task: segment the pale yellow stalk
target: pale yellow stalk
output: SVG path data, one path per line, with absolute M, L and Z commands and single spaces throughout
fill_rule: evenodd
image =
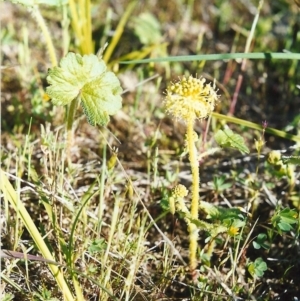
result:
M 194 124 L 194 120 L 190 120 L 187 124 L 187 135 L 186 140 L 188 147 L 189 156 L 189 160 L 191 165 L 192 177 L 192 196 L 191 207 L 190 211 L 192 219 L 198 220 L 199 195 L 199 189 L 200 179 L 198 162 L 197 157 L 197 151 L 195 145 L 195 137 L 194 139 L 195 133 L 193 128 Z M 198 231 L 197 226 L 193 223 L 189 223 L 189 229 L 190 243 L 189 247 L 190 255 L 190 267 L 192 271 L 196 269 L 197 265 L 197 260 L 196 256 L 197 250 Z
M 194 143 L 197 141 L 197 135 L 193 129 L 196 119 L 203 119 L 209 116 L 212 112 L 219 97 L 219 96 L 215 90 L 215 85 L 205 84 L 206 80 L 203 78 L 195 78 L 190 76 L 188 77 L 183 77 L 176 82 L 171 84 L 167 89 L 167 95 L 165 101 L 165 105 L 167 112 L 171 114 L 177 119 L 183 120 L 187 125 L 186 143 L 190 161 L 192 174 L 192 198 L 190 212 L 186 217 L 189 233 L 190 244 L 189 249 L 190 265 L 190 269 L 193 274 L 197 267 L 198 229 L 195 222 L 198 221 L 200 178 L 199 171 L 197 150 Z M 184 213 L 187 210 L 182 199 L 185 195 L 185 190 L 178 186 L 172 194 L 170 205 L 171 212 L 174 213 L 174 204 L 176 199 L 178 205 L 182 208 Z M 180 199 L 181 205 L 178 201 Z

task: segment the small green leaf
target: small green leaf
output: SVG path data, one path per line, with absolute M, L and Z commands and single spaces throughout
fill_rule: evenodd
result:
M 161 31 L 161 26 L 158 20 L 151 14 L 146 12 L 141 14 L 137 17 L 133 17 L 133 26 L 135 34 L 137 35 L 140 40 L 142 44 L 147 45 L 155 44 L 160 42 L 162 38 Z
M 261 249 L 259 248 L 269 249 L 270 247 L 270 245 L 268 241 L 267 240 L 267 235 L 263 233 L 262 233 L 258 235 L 256 241 L 253 241 L 253 245 L 255 249 Z
M 256 249 L 260 249 L 261 247 L 261 245 L 255 241 L 253 241 L 253 247 Z
M 208 202 L 202 201 L 201 202 L 199 208 L 204 211 L 207 215 L 207 218 L 209 218 L 215 221 L 219 221 L 223 222 L 226 221 L 226 226 L 231 226 L 233 221 L 236 220 L 244 221 L 244 217 L 240 209 L 236 208 L 225 208 L 216 206 Z M 229 221 L 229 225 L 227 224 Z M 237 226 L 240 227 L 242 226 Z
M 14 299 L 14 295 L 10 293 L 6 293 L 3 297 L 3 299 L 1 300 L 6 301 L 13 301 Z
M 295 222 L 296 222 L 298 218 L 298 214 L 296 210 L 294 209 L 285 208 L 279 213 L 281 217 L 288 218 L 294 221 Z
M 122 100 L 121 95 L 122 89 L 119 81 L 113 72 L 106 71 L 106 66 L 104 61 L 100 59 L 94 54 L 81 56 L 80 54 L 68 53 L 66 57 L 61 60 L 60 67 L 55 67 L 49 70 L 47 80 L 50 85 L 46 91 L 55 105 L 69 105 L 74 99 L 78 97 L 89 122 L 92 125 L 100 124 L 105 126 L 109 121 L 109 115 L 115 114 L 122 106 Z
M 281 158 L 283 163 L 286 164 L 291 164 L 300 165 L 300 156 L 282 156 Z
M 208 232 L 209 232 L 212 237 L 214 237 L 221 233 L 223 233 L 227 232 L 228 229 L 225 226 L 217 224 L 211 224 L 201 220 L 191 219 L 189 217 L 185 216 L 185 218 L 189 219 L 191 223 L 195 224 L 196 225 L 198 229 L 207 231 Z
M 246 222 L 239 219 L 234 219 L 231 225 L 231 227 L 240 228 L 244 227 L 246 223 L 244 223 Z
M 206 213 L 208 218 L 217 219 L 219 219 L 220 215 L 221 215 L 220 208 L 208 202 L 202 201 L 201 200 L 199 208 L 200 207 L 201 211 L 202 210 Z
M 290 224 L 294 224 L 298 222 L 297 218 L 293 217 L 287 217 L 281 216 L 281 222 L 287 223 Z
M 216 191 L 217 192 L 221 192 L 226 189 L 230 188 L 233 185 L 230 183 L 225 183 L 226 178 L 227 177 L 223 175 L 219 177 L 215 176 L 214 175 L 213 182 L 214 188 Z
M 278 226 L 280 229 L 281 230 L 285 232 L 287 232 L 291 230 L 293 228 L 291 224 L 282 222 L 281 222 L 277 224 L 279 225 Z
M 100 238 L 101 239 L 97 239 L 92 242 L 88 249 L 91 254 L 98 253 L 99 253 L 106 249 L 106 243 L 104 239 Z
M 267 269 L 267 265 L 263 260 L 262 258 L 258 258 L 253 262 L 251 262 L 248 266 L 248 270 L 251 275 L 253 278 L 258 277 L 262 277 L 264 273 Z
M 277 212 L 276 213 L 272 218 L 271 221 L 274 227 L 276 227 L 280 234 L 282 234 L 282 231 L 286 232 L 292 230 L 293 228 L 293 226 L 292 225 L 297 223 L 298 221 L 298 213 L 293 209 L 286 208 L 282 210 Z
M 222 147 L 229 147 L 237 149 L 242 153 L 246 153 L 248 154 L 250 152 L 246 145 L 245 144 L 244 139 L 239 135 L 234 133 L 229 129 L 225 129 L 224 131 L 222 130 L 218 130 L 218 131 L 215 135 L 215 139 L 218 144 Z

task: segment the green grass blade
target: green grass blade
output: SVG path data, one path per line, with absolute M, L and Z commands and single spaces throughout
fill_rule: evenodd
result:
M 123 64 L 136 64 L 147 63 L 158 62 L 156 63 L 165 62 L 175 62 L 194 61 L 198 61 L 221 60 L 244 59 L 273 59 L 296 60 L 300 60 L 300 53 L 224 53 L 222 54 L 206 54 L 198 55 L 178 56 L 174 56 L 157 58 L 145 59 L 141 60 L 121 61 L 118 63 Z
M 212 116 L 218 119 L 222 119 L 226 121 L 241 125 L 250 128 L 258 130 L 262 130 L 264 126 L 241 119 L 232 116 L 228 116 L 221 114 L 213 112 Z M 276 136 L 290 140 L 297 142 L 300 142 L 300 136 L 293 135 L 276 129 L 267 127 L 266 129 L 265 127 L 265 132 L 272 134 Z
M 18 197 L 16 192 L 3 171 L 0 168 L 0 189 L 3 193 L 5 199 L 7 199 L 12 206 L 18 213 L 23 222 L 38 248 L 41 252 L 44 258 L 54 261 L 55 260 L 50 252 L 41 235 L 35 225 L 28 212 L 22 202 L 18 201 Z M 74 301 L 73 296 L 64 278 L 62 271 L 55 265 L 49 263 L 49 267 L 57 282 L 66 301 Z
M 103 59 L 106 63 L 108 62 L 116 46 L 122 35 L 125 26 L 132 13 L 132 12 L 135 7 L 137 3 L 137 1 L 133 1 L 133 2 L 129 4 L 121 19 L 119 23 L 112 39 L 104 54 Z

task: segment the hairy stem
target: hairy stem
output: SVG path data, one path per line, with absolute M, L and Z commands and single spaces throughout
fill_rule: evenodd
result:
M 195 145 L 195 139 L 193 127 L 194 123 L 194 119 L 188 120 L 187 129 L 187 143 L 189 154 L 189 158 L 191 166 L 192 176 L 192 191 L 191 214 L 191 218 L 197 220 L 198 218 L 199 196 L 199 184 L 200 180 L 198 164 L 197 157 L 197 151 Z M 197 226 L 193 223 L 189 223 L 190 243 L 189 249 L 190 263 L 190 267 L 191 271 L 195 270 L 197 266 L 197 261 L 196 257 L 197 249 L 198 231 Z

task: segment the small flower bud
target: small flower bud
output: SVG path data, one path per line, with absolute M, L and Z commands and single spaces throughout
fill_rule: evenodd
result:
M 117 159 L 118 149 L 113 149 L 113 151 L 112 155 L 108 161 L 107 164 L 107 168 L 109 171 L 113 169 L 115 166 L 117 162 Z

